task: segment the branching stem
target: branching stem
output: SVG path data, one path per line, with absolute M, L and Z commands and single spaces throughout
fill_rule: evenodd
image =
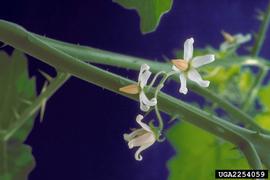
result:
M 89 47 L 76 45 L 59 41 L 38 35 L 31 33 L 34 36 L 39 38 L 51 46 L 83 61 L 88 62 L 94 63 L 111 65 L 113 66 L 138 70 L 140 69 L 141 64 L 148 64 L 153 72 L 157 73 L 161 71 L 167 71 L 167 72 L 171 70 L 171 65 L 167 63 L 162 63 L 135 57 L 110 52 Z M 240 121 L 246 124 L 251 128 L 258 131 L 265 133 L 270 133 L 266 130 L 262 128 L 257 124 L 253 120 L 249 115 L 228 101 L 214 93 L 208 89 L 199 87 L 199 86 L 193 83 L 188 82 L 188 85 L 191 90 L 192 91 L 210 100 L 215 103 L 217 103 L 219 107 L 223 109 L 232 117 L 237 121 Z M 257 67 L 262 67 L 267 61 L 260 58 L 252 59 L 252 64 L 250 60 L 252 57 L 242 57 L 246 60 L 248 60 L 246 63 L 252 65 L 259 66 Z M 179 78 L 174 75 L 173 79 L 178 82 Z M 270 65 L 266 66 L 270 67 Z
M 42 61 L 55 67 L 56 68 L 69 73 L 79 78 L 101 87 L 138 101 L 138 96 L 120 93 L 119 88 L 129 84 L 135 83 L 135 82 L 96 67 L 81 61 L 78 59 L 56 48 L 51 46 L 47 43 L 29 33 L 24 29 L 14 24 L 4 21 L 0 21 L 0 40 L 37 58 Z M 171 116 L 178 115 L 182 115 L 186 121 L 205 130 L 238 146 L 240 145 L 245 146 L 258 142 L 258 139 L 250 139 L 251 135 L 257 132 L 240 127 L 218 117 L 210 114 L 164 93 L 160 92 L 158 95 L 159 106 L 161 111 L 166 113 Z M 254 153 L 249 157 L 245 156 L 248 159 L 253 159 L 249 161 L 251 167 L 261 167 L 261 165 L 257 165 L 258 157 Z M 257 150 L 263 149 L 267 147 L 265 144 L 260 144 Z M 247 148 L 243 148 L 242 151 L 246 154 Z M 149 92 L 154 95 L 154 89 Z M 259 137 L 260 141 L 263 138 Z
M 31 118 L 40 108 L 45 99 L 49 99 L 65 82 L 69 79 L 70 75 L 66 73 L 61 73 L 57 75 L 57 77 L 53 80 L 52 80 L 50 85 L 47 88 L 31 105 L 21 114 L 20 118 L 17 123 L 16 123 L 11 127 L 9 129 L 4 137 L 4 141 L 8 141 L 17 131 L 21 127 L 29 120 L 31 119 Z

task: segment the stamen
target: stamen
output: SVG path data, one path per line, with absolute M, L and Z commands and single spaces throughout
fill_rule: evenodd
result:
M 227 41 L 229 43 L 234 43 L 235 39 L 232 35 L 224 31 L 221 31 L 221 33 L 223 36 L 226 42 Z
M 129 94 L 138 94 L 139 92 L 139 88 L 137 84 L 132 84 L 119 88 L 119 91 Z
M 174 59 L 176 60 L 172 60 L 173 65 L 175 65 L 178 69 L 182 71 L 186 71 L 189 67 L 189 65 L 187 61 L 182 59 Z

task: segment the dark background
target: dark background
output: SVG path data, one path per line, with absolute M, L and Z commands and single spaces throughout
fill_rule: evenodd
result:
M 20 24 L 30 31 L 68 42 L 77 43 L 112 51 L 142 57 L 154 59 L 160 59 L 164 56 L 172 58 L 174 49 L 181 48 L 185 39 L 194 36 L 196 47 L 203 47 L 210 44 L 217 48 L 222 39 L 220 33 L 222 29 L 232 33 L 242 32 L 247 33 L 257 31 L 259 23 L 255 17 L 255 9 L 266 9 L 267 0 L 203 0 L 199 1 L 193 0 L 175 0 L 172 10 L 162 18 L 161 22 L 156 32 L 146 35 L 141 34 L 139 28 L 139 18 L 134 11 L 126 10 L 109 0 L 67 0 L 63 1 L 49 0 L 45 1 L 30 0 L 0 1 L 0 18 Z M 33 154 L 37 162 L 36 167 L 29 176 L 29 180 L 105 180 L 109 179 L 122 180 L 165 180 L 169 174 L 165 162 L 175 154 L 172 146 L 166 140 L 163 144 L 157 143 L 142 154 L 145 159 L 141 162 L 134 161 L 134 151 L 130 151 L 122 138 L 123 133 L 129 131 L 129 127 L 135 127 L 134 119 L 138 111 L 138 104 L 125 98 L 75 78 L 71 78 L 48 102 L 44 122 L 36 121 L 34 128 L 26 142 L 33 147 Z M 38 91 L 44 79 L 38 74 L 37 70 L 41 69 L 53 74 L 53 69 L 38 61 L 30 58 L 30 66 L 31 74 L 38 75 Z M 135 78 L 136 73 L 109 68 L 120 73 L 124 73 L 131 78 Z M 264 48 L 262 54 L 267 57 L 267 48 Z M 268 36 L 265 47 L 269 47 L 270 43 Z

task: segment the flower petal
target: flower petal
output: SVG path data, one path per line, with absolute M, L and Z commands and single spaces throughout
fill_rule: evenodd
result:
M 245 35 L 241 34 L 235 34 L 237 35 L 233 35 L 232 38 L 229 38 L 233 40 L 228 40 L 228 37 L 227 39 L 225 38 L 226 41 L 221 44 L 220 46 L 220 50 L 223 51 L 224 51 L 230 48 L 236 47 L 251 40 L 251 35 L 249 34 Z
M 220 45 L 220 49 L 221 51 L 225 51 L 230 48 L 236 45 L 229 43 L 226 41 L 224 42 Z
M 151 75 L 151 72 L 147 70 L 147 72 L 146 70 L 143 74 L 142 72 L 139 83 L 141 88 L 143 89 L 147 84 L 147 82 Z
M 192 59 L 192 64 L 191 62 L 192 67 L 197 68 L 202 66 L 206 64 L 208 64 L 214 61 L 215 60 L 215 56 L 213 55 L 207 55 L 203 56 L 198 56 Z
M 142 88 L 146 85 L 147 81 L 149 78 L 151 74 L 150 70 L 149 72 L 150 67 L 146 64 L 142 64 L 140 70 L 138 78 L 138 82 L 139 82 L 141 86 L 143 86 Z
M 180 86 L 179 92 L 185 94 L 187 94 L 188 91 L 187 86 L 186 78 L 185 74 L 181 73 L 179 76 L 181 85 Z
M 190 38 L 186 40 L 184 44 L 184 60 L 188 61 L 191 60 L 191 59 L 193 55 L 193 47 L 194 39 L 192 38 Z
M 155 137 L 153 133 L 151 132 L 146 132 L 146 133 L 142 135 L 132 139 L 133 140 L 129 141 L 128 145 L 131 150 L 134 147 L 143 146 L 143 145 L 155 142 Z
M 234 36 L 227 32 L 223 31 L 221 31 L 222 36 L 223 35 L 225 42 L 232 43 L 236 40 Z
M 144 158 L 141 156 L 141 152 L 151 146 L 154 142 L 152 143 L 150 143 L 140 147 L 136 152 L 135 155 L 135 159 L 138 161 L 140 161 Z
M 137 114 L 136 121 L 144 130 L 145 130 L 149 132 L 152 132 L 150 128 L 146 123 L 142 122 L 143 117 L 140 113 L 138 116 Z
M 145 131 L 144 129 L 140 128 L 141 129 L 137 129 L 130 133 L 131 134 L 126 134 L 126 132 L 123 136 L 124 140 L 128 142 L 134 138 L 134 137 L 142 135 Z
M 251 35 L 249 34 L 244 35 L 242 34 L 237 34 L 234 36 L 236 40 L 237 45 L 238 44 L 242 44 L 247 42 L 251 40 Z
M 200 85 L 200 86 L 204 87 L 208 87 L 210 83 L 210 81 L 203 80 L 201 77 L 201 76 L 196 69 L 192 68 L 194 69 L 190 69 L 188 72 L 188 78 L 193 81 Z
M 141 101 L 140 102 L 140 109 L 145 112 L 149 111 L 150 107 L 146 105 Z
M 145 94 L 144 91 L 141 91 L 139 96 L 140 102 L 140 106 L 141 110 L 146 112 L 147 111 L 149 110 L 150 106 L 155 106 L 157 104 L 157 100 L 156 98 L 152 98 L 151 100 L 148 99 Z

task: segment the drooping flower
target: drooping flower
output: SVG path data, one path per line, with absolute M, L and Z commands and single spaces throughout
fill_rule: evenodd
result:
M 152 98 L 151 100 L 148 99 L 144 91 L 144 88 L 147 84 L 147 82 L 151 75 L 151 72 L 149 71 L 150 67 L 146 64 L 142 64 L 140 70 L 138 78 L 138 82 L 135 84 L 128 85 L 120 88 L 119 90 L 122 92 L 130 94 L 139 94 L 140 105 L 140 109 L 143 111 L 147 112 L 150 108 L 151 106 L 155 106 L 157 104 L 157 100 L 156 98 Z
M 220 46 L 220 50 L 222 51 L 226 51 L 226 50 L 231 48 L 236 47 L 251 40 L 251 36 L 250 34 L 242 35 L 244 34 L 239 34 L 231 35 L 231 34 L 224 31 L 221 32 L 221 33 L 223 36 L 225 40 Z
M 151 129 L 146 123 L 142 122 L 143 116 L 139 114 L 136 118 L 136 122 L 142 127 L 140 129 L 136 129 L 132 132 L 129 134 L 124 134 L 123 136 L 125 141 L 129 142 L 128 143 L 129 148 L 131 149 L 134 147 L 139 147 L 135 154 L 135 159 L 139 161 L 140 161 L 143 159 L 141 155 L 141 152 L 149 147 L 155 143 L 156 139 L 154 132 Z
M 202 56 L 198 56 L 193 58 L 193 46 L 194 40 L 195 39 L 191 38 L 185 41 L 184 46 L 184 55 L 183 59 L 173 59 L 172 62 L 173 64 L 172 69 L 180 74 L 179 76 L 181 84 L 179 91 L 180 93 L 187 94 L 188 91 L 187 86 L 187 78 L 195 82 L 199 85 L 203 87 L 208 87 L 210 83 L 209 81 L 203 80 L 201 76 L 197 70 L 196 69 L 206 64 L 208 64 L 214 61 L 215 60 L 214 55 L 211 54 Z

